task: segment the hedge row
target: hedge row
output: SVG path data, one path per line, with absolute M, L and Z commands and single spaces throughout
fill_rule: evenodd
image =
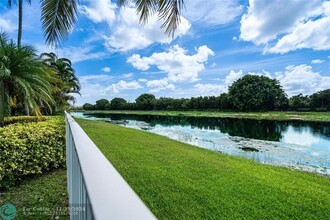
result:
M 13 124 L 0 128 L 0 188 L 7 188 L 15 184 L 23 178 L 33 175 L 42 173 L 51 169 L 65 166 L 65 125 L 64 118 L 56 116 L 57 117 L 47 117 L 47 121 L 24 123 L 19 123 Z
M 44 117 L 28 116 L 13 116 L 15 117 L 11 117 L 5 118 L 4 123 L 4 125 L 7 125 L 17 123 L 24 123 L 33 122 L 44 121 L 47 119 Z

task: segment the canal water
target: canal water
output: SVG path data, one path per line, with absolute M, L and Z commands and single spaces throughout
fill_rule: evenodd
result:
M 131 128 L 143 130 L 161 135 L 186 143 L 219 152 L 246 158 L 254 160 L 262 163 L 282 166 L 330 175 L 330 123 L 290 121 L 258 120 L 244 119 L 222 118 L 193 117 L 173 116 L 130 115 L 124 114 L 88 114 L 79 112 L 75 112 L 72 116 L 94 120 L 103 120 L 123 126 Z

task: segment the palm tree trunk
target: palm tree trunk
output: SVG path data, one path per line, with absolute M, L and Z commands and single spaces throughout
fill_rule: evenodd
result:
M 19 47 L 21 46 L 22 30 L 23 9 L 23 0 L 19 0 L 19 13 L 18 28 L 17 46 Z
M 30 110 L 28 105 L 26 101 L 24 101 L 25 114 L 28 116 L 30 115 Z
M 0 126 L 1 128 L 4 124 L 5 110 L 5 100 L 4 87 L 4 83 L 1 79 L 0 84 Z

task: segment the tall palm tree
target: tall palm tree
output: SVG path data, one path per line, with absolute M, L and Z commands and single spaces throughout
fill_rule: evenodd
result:
M 17 42 L 17 46 L 19 47 L 21 46 L 22 32 L 22 24 L 23 20 L 22 22 L 23 16 L 23 0 L 18 0 L 18 31 Z M 13 2 L 13 0 L 8 0 L 8 5 L 10 8 Z M 28 2 L 31 6 L 31 0 L 26 0 L 26 2 Z M 14 2 L 16 2 L 15 0 Z
M 62 41 L 66 39 L 77 19 L 77 11 L 78 0 L 40 0 L 41 6 L 41 18 L 43 31 L 47 44 L 55 47 L 59 45 Z M 165 20 L 161 28 L 166 28 L 165 33 L 173 36 L 180 21 L 180 13 L 184 6 L 184 0 L 133 0 L 137 8 L 137 12 L 140 14 L 140 22 L 145 25 L 152 14 L 157 13 L 160 19 Z M 19 16 L 18 39 L 17 43 L 19 47 L 21 43 L 22 30 L 23 0 L 18 0 L 19 8 Z M 124 6 L 132 0 L 118 0 L 117 2 L 119 6 Z M 11 6 L 14 0 L 8 0 L 8 5 Z M 31 0 L 26 0 L 27 2 L 31 4 Z
M 10 105 L 15 105 L 17 102 L 26 103 L 29 109 L 33 111 L 35 115 L 40 115 L 40 110 L 39 106 L 41 102 L 51 111 L 51 105 L 55 104 L 52 94 L 52 86 L 50 83 L 54 78 L 54 71 L 45 65 L 36 55 L 36 50 L 30 46 L 24 46 L 18 47 L 13 41 L 9 42 L 5 34 L 0 33 L 0 103 L 1 101 L 0 110 L 0 125 L 3 121 L 3 117 L 9 114 Z
M 75 70 L 73 69 L 72 64 L 70 60 L 66 58 L 58 58 L 56 54 L 52 53 L 44 53 L 39 56 L 44 62 L 48 66 L 54 70 L 56 74 L 56 78 L 60 79 L 53 83 L 56 88 L 59 88 L 52 94 L 55 98 L 57 106 L 64 108 L 67 104 L 68 106 L 68 101 L 73 101 L 76 99 L 70 94 L 80 94 L 80 89 L 81 87 L 78 79 L 75 74 Z

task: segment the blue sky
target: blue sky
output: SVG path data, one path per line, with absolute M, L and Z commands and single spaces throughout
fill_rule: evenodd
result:
M 143 27 L 139 24 L 135 9 L 132 5 L 119 9 L 113 0 L 80 0 L 78 21 L 68 39 L 59 48 L 53 49 L 45 45 L 41 29 L 39 1 L 32 1 L 32 5 L 24 4 L 23 43 L 35 45 L 40 52 L 55 51 L 59 57 L 67 57 L 71 60 L 82 85 L 81 97 L 77 96 L 77 106 L 88 102 L 92 103 L 101 98 L 111 99 L 115 97 L 121 97 L 133 102 L 137 96 L 145 92 L 153 94 L 157 97 L 185 97 L 215 95 L 225 92 L 235 80 L 247 74 L 265 75 L 279 80 L 289 96 L 301 93 L 308 95 L 317 91 L 330 88 L 330 1 L 320 0 L 270 0 L 207 0 L 186 1 L 186 10 L 182 12 L 181 23 L 174 37 L 169 39 L 160 27 L 161 23 L 156 16 L 151 17 L 148 25 Z M 17 6 L 13 5 L 11 10 L 7 6 L 5 0 L 0 1 L 0 30 L 8 33 L 11 38 L 16 39 L 17 31 Z

